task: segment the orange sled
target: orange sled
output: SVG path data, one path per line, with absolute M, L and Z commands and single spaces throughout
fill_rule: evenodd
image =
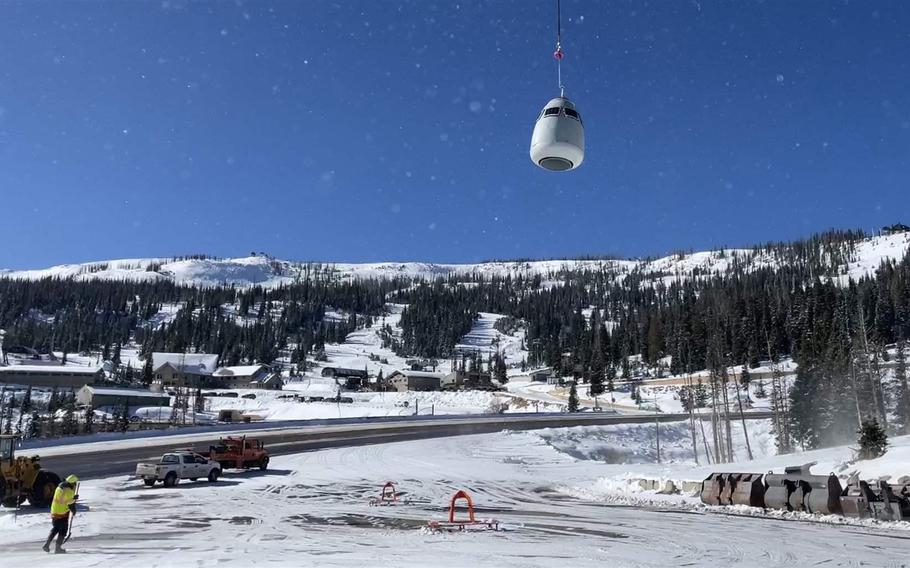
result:
M 408 504 L 408 501 L 403 501 L 399 500 L 399 494 L 396 490 L 394 482 L 388 481 L 383 487 L 379 496 L 370 498 L 369 505 L 372 506 L 393 506 L 397 504 Z
M 455 493 L 451 499 L 449 509 L 448 521 L 429 521 L 428 526 L 431 530 L 446 531 L 492 530 L 500 530 L 499 522 L 495 520 L 476 520 L 472 498 L 463 489 Z M 459 500 L 465 501 L 467 507 L 468 519 L 456 519 L 456 506 Z

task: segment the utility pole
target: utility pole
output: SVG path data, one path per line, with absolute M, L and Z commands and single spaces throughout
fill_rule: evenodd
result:
M 185 426 L 186 424 L 186 414 L 188 403 L 188 397 L 186 391 L 186 386 L 187 380 L 185 370 L 185 349 L 180 356 L 180 371 L 183 381 L 183 387 L 177 392 L 182 394 L 181 398 L 182 416 L 181 423 Z

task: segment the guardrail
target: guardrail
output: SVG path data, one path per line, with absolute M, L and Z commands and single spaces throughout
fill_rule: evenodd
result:
M 154 430 L 100 433 L 91 435 L 32 440 L 24 440 L 21 446 L 23 450 L 37 449 L 62 445 L 92 442 L 200 434 L 223 434 L 269 430 L 314 428 L 349 425 L 381 425 L 397 423 L 406 424 L 421 422 L 446 421 L 450 423 L 466 422 L 496 422 L 508 429 L 508 423 L 534 421 L 542 424 L 555 423 L 553 427 L 668 422 L 677 422 L 689 420 L 689 413 L 622 414 L 613 412 L 567 413 L 551 412 L 547 413 L 527 413 L 389 416 L 269 421 L 245 423 L 215 423 L 207 425 L 177 426 L 163 430 Z M 744 419 L 769 419 L 774 416 L 772 412 L 745 412 Z M 709 421 L 710 415 L 695 415 Z

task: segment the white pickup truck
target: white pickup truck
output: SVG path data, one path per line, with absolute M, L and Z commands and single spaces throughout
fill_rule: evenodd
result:
M 178 451 L 164 454 L 157 463 L 138 463 L 136 469 L 136 476 L 143 479 L 146 486 L 152 486 L 158 481 L 163 481 L 164 487 L 173 487 L 182 479 L 189 479 L 193 482 L 199 478 L 207 478 L 209 482 L 217 481 L 222 469 L 219 463 L 194 452 L 188 451 Z

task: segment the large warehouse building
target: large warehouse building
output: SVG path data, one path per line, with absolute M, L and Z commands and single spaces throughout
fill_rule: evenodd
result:
M 60 365 L 13 365 L 0 367 L 0 383 L 25 386 L 53 388 L 69 388 L 78 389 L 86 385 L 90 385 L 103 380 L 105 376 L 101 367 L 66 366 Z
M 91 386 L 85 386 L 76 394 L 76 400 L 79 404 L 96 408 L 105 407 L 141 407 L 170 406 L 170 396 L 160 393 L 154 393 L 149 391 L 111 388 L 99 388 Z

